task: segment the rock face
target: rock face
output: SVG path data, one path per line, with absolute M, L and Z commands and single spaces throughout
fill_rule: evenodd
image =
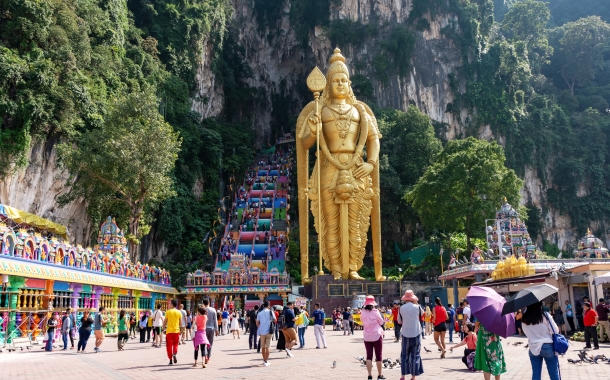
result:
M 244 60 L 253 73 L 247 84 L 258 90 L 257 107 L 250 116 L 259 137 L 258 145 L 272 136 L 273 115 L 274 107 L 289 107 L 294 115 L 312 97 L 305 85 L 305 78 L 315 65 L 325 71 L 333 48 L 324 28 L 317 26 L 310 34 L 310 42 L 305 46 L 300 43 L 291 20 L 292 0 L 285 0 L 275 15 L 270 15 L 270 26 L 260 27 L 253 0 L 230 0 L 234 9 L 232 33 L 238 45 L 244 49 Z M 446 140 L 464 137 L 463 127 L 468 117 L 468 111 L 446 112 L 448 104 L 454 101 L 448 78 L 449 74 L 457 72 L 462 63 L 460 50 L 440 30 L 456 20 L 456 15 L 439 12 L 433 17 L 425 15 L 430 27 L 423 31 L 414 31 L 415 43 L 407 75 L 391 74 L 384 83 L 375 78 L 372 59 L 379 51 L 384 35 L 364 39 L 357 47 L 349 45 L 340 47 L 353 74 L 361 74 L 370 79 L 373 91 L 372 99 L 380 108 L 390 107 L 404 110 L 412 103 L 443 126 Z M 34 146 L 30 153 L 30 163 L 26 169 L 20 171 L 0 182 L 0 202 L 28 211 L 67 225 L 72 242 L 86 244 L 91 234 L 91 224 L 86 215 L 85 204 L 80 200 L 61 208 L 57 204 L 58 197 L 65 193 L 65 175 L 56 165 L 56 157 L 52 142 Z M 344 0 L 329 9 L 331 20 L 349 20 L 365 24 L 390 25 L 405 24 L 412 9 L 412 0 Z M 224 92 L 212 70 L 212 58 L 218 47 L 207 41 L 202 41 L 202 54 L 196 77 L 196 92 L 192 101 L 192 109 L 200 114 L 202 118 L 222 115 L 224 106 Z M 543 210 L 544 237 L 562 248 L 575 243 L 577 238 L 568 218 L 551 209 L 546 209 L 544 197 L 546 191 L 534 170 L 526 170 L 523 203 L 531 202 Z M 154 229 L 142 242 L 144 262 L 153 257 L 161 260 L 167 253 L 167 246 L 156 238 Z M 500 135 L 494 137 L 488 125 L 478 132 L 480 138 L 503 140 Z M 295 126 L 285 125 L 282 132 L 290 132 Z M 273 102 L 279 98 L 289 100 L 279 105 Z

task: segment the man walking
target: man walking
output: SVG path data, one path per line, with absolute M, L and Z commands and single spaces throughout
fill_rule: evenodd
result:
M 68 313 L 70 321 L 70 325 L 71 327 L 69 333 L 69 337 L 71 344 L 71 348 L 69 349 L 73 350 L 74 348 L 74 337 L 76 330 L 76 319 L 74 313 L 71 312 L 71 308 L 67 308 L 66 313 Z
M 594 348 L 595 350 L 599 349 L 598 337 L 597 332 L 597 326 L 599 321 L 597 313 L 592 309 L 589 302 L 584 302 L 583 306 L 584 308 L 584 315 L 583 319 L 585 332 L 585 349 L 591 349 L 591 338 L 593 338 Z
M 343 313 L 342 311 L 343 325 L 343 330 L 344 334 L 342 335 L 349 335 L 349 320 L 351 316 L 351 313 L 348 312 L 347 308 L 344 308 Z
M 159 348 L 162 342 L 162 336 L 161 329 L 163 325 L 163 319 L 164 321 L 163 313 L 161 309 L 161 304 L 159 303 L 152 317 L 153 321 L 154 338 L 153 342 L 153 346 Z
M 104 333 L 103 329 L 107 322 L 105 316 L 106 312 L 105 311 L 105 307 L 101 306 L 97 315 L 95 316 L 94 323 L 95 346 L 94 351 L 97 352 L 101 352 L 100 347 L 104 339 Z
M 285 350 L 287 354 L 287 357 L 293 357 L 291 351 L 292 347 L 296 344 L 297 338 L 297 334 L 295 329 L 295 325 L 296 317 L 293 310 L 294 306 L 292 302 L 288 302 L 287 306 L 284 310 L 284 323 L 285 327 L 281 330 L 284 335 L 286 343 L 285 344 Z
M 213 307 L 209 307 L 210 303 L 209 299 L 203 299 L 203 305 L 205 309 L 206 307 L 207 313 L 207 317 L 208 317 L 206 325 L 206 336 L 209 342 L 208 354 L 205 360 L 205 365 L 210 361 L 214 337 L 218 331 L 218 325 L 217 312 Z
M 399 305 L 398 301 L 393 303 L 392 314 L 392 318 L 394 327 L 395 337 L 395 342 L 399 342 L 401 334 L 401 329 L 402 325 L 398 321 L 398 316 L 400 308 L 399 309 Z
M 314 334 L 316 338 L 316 342 L 317 344 L 316 349 L 320 349 L 321 345 L 321 341 L 323 346 L 326 350 L 327 346 L 326 341 L 324 333 L 324 326 L 325 318 L 324 312 L 320 308 L 320 304 L 316 303 L 314 306 L 314 311 L 311 316 L 314 318 Z
M 180 344 L 185 344 L 186 332 L 186 321 L 187 315 L 183 305 L 179 303 L 178 309 L 181 314 L 180 327 Z
M 257 322 L 257 314 L 259 307 L 258 305 L 255 305 L 253 310 L 248 313 L 248 322 L 250 334 L 249 335 L 249 349 L 255 348 L 258 352 L 260 349 L 257 342 L 258 338 L 258 330 L 256 320 Z
M 222 325 L 221 330 L 221 334 L 224 335 L 224 334 L 229 332 L 228 329 L 229 319 L 229 314 L 226 308 L 224 308 L 222 314 L 222 319 L 221 323 Z
M 262 309 L 257 313 L 256 321 L 258 334 L 260 337 L 260 346 L 262 350 L 263 364 L 264 366 L 268 366 L 271 364 L 268 361 L 270 350 L 272 331 L 273 326 L 277 321 L 273 312 L 269 309 L 270 301 L 264 300 Z
M 448 316 L 447 325 L 448 323 L 449 338 L 449 342 L 453 344 L 453 338 L 454 324 L 455 310 L 453 309 L 452 304 L 448 304 L 448 308 L 446 310 Z
M 610 305 L 607 305 L 604 298 L 599 298 L 599 302 L 596 306 L 596 311 L 598 315 L 599 331 L 599 341 L 602 342 L 604 341 L 604 330 L 610 341 L 610 323 L 608 319 L 608 312 Z
M 176 308 L 178 300 L 172 299 L 168 307 L 169 308 L 166 314 L 164 322 L 164 327 L 166 331 L 166 349 L 169 360 L 168 366 L 178 362 L 176 356 L 178 352 L 178 347 L 180 339 L 180 326 L 182 315 L 180 311 Z

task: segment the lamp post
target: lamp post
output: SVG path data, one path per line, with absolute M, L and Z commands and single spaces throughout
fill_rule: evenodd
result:
M 318 297 L 318 275 L 314 276 L 316 277 L 316 286 L 315 284 L 316 290 L 316 300 Z M 317 274 L 318 270 L 317 265 L 316 267 L 315 265 L 313 269 L 315 274 L 316 272 Z

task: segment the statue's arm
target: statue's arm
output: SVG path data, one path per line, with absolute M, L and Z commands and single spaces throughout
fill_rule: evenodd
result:
M 375 128 L 373 124 L 373 120 L 369 120 L 369 124 L 367 140 L 366 146 L 367 152 L 367 162 L 372 163 L 378 164 L 379 160 L 380 145 L 379 136 L 377 132 L 377 128 Z M 369 118 L 368 114 L 366 117 Z
M 304 148 L 306 150 L 312 147 L 316 141 L 316 134 L 312 132 L 310 125 L 311 124 L 310 120 L 316 116 L 314 116 L 315 112 L 312 111 L 307 117 L 304 122 L 303 128 L 305 129 L 303 135 L 301 139 L 301 143 Z

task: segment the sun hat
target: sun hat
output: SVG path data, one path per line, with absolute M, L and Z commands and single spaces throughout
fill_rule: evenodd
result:
M 364 307 L 369 306 L 367 305 L 377 306 L 377 304 L 375 300 L 374 296 L 370 295 L 368 297 L 367 295 L 364 303 L 363 306 Z
M 412 302 L 416 302 L 418 301 L 418 297 L 413 294 L 415 293 L 411 290 L 406 290 L 404 296 L 400 300 Z

